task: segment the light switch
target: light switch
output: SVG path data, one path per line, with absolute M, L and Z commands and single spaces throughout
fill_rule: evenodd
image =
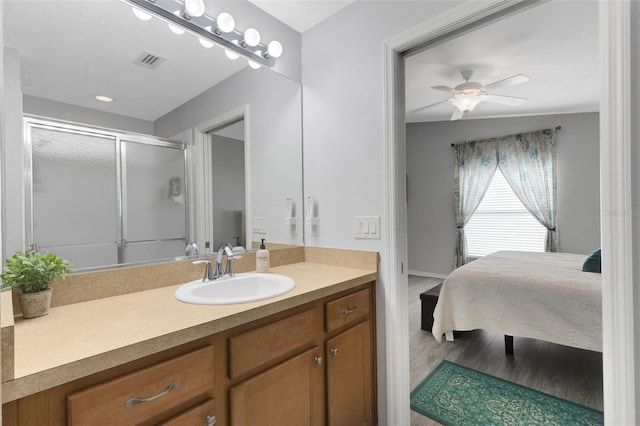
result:
M 354 237 L 357 239 L 380 239 L 380 220 L 379 216 L 362 216 L 360 217 L 354 217 Z
M 264 217 L 253 217 L 252 220 L 252 232 L 262 234 L 266 234 L 266 218 Z

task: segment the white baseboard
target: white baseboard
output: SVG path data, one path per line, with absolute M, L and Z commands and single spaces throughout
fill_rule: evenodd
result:
M 434 273 L 419 271 L 412 270 L 408 270 L 408 274 L 417 276 L 435 278 L 440 278 L 444 279 L 449 275 L 446 275 Z

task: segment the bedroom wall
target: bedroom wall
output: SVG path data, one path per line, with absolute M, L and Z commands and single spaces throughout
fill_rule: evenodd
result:
M 454 269 L 455 239 L 454 200 L 454 152 L 450 145 L 454 142 L 492 137 L 562 125 L 557 137 L 558 227 L 561 251 L 587 255 L 600 246 L 599 145 L 598 113 L 588 113 L 457 121 L 453 122 L 414 123 L 407 124 L 408 224 L 408 261 L 410 273 L 439 276 L 445 276 Z

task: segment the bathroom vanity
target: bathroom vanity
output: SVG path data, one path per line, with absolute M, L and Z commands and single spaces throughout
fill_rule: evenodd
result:
M 3 425 L 131 425 L 253 425 L 257 424 L 374 425 L 376 420 L 375 283 L 377 276 L 377 253 L 297 247 L 290 263 L 276 257 L 272 271 L 295 279 L 296 287 L 286 294 L 262 301 L 233 305 L 198 305 L 179 302 L 172 296 L 179 284 L 163 286 L 53 307 L 48 315 L 36 320 L 16 319 L 13 329 L 13 378 L 3 380 Z M 250 270 L 251 262 L 249 258 L 238 270 Z M 189 264 L 178 267 L 200 270 Z

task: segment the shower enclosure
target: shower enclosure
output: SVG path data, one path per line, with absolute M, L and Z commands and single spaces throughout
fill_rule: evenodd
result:
M 25 142 L 27 169 L 25 184 L 27 205 L 26 236 L 27 246 L 43 252 L 50 251 L 71 261 L 75 269 L 147 261 L 184 255 L 188 237 L 188 207 L 186 185 L 186 143 L 107 129 L 29 117 L 25 117 Z

